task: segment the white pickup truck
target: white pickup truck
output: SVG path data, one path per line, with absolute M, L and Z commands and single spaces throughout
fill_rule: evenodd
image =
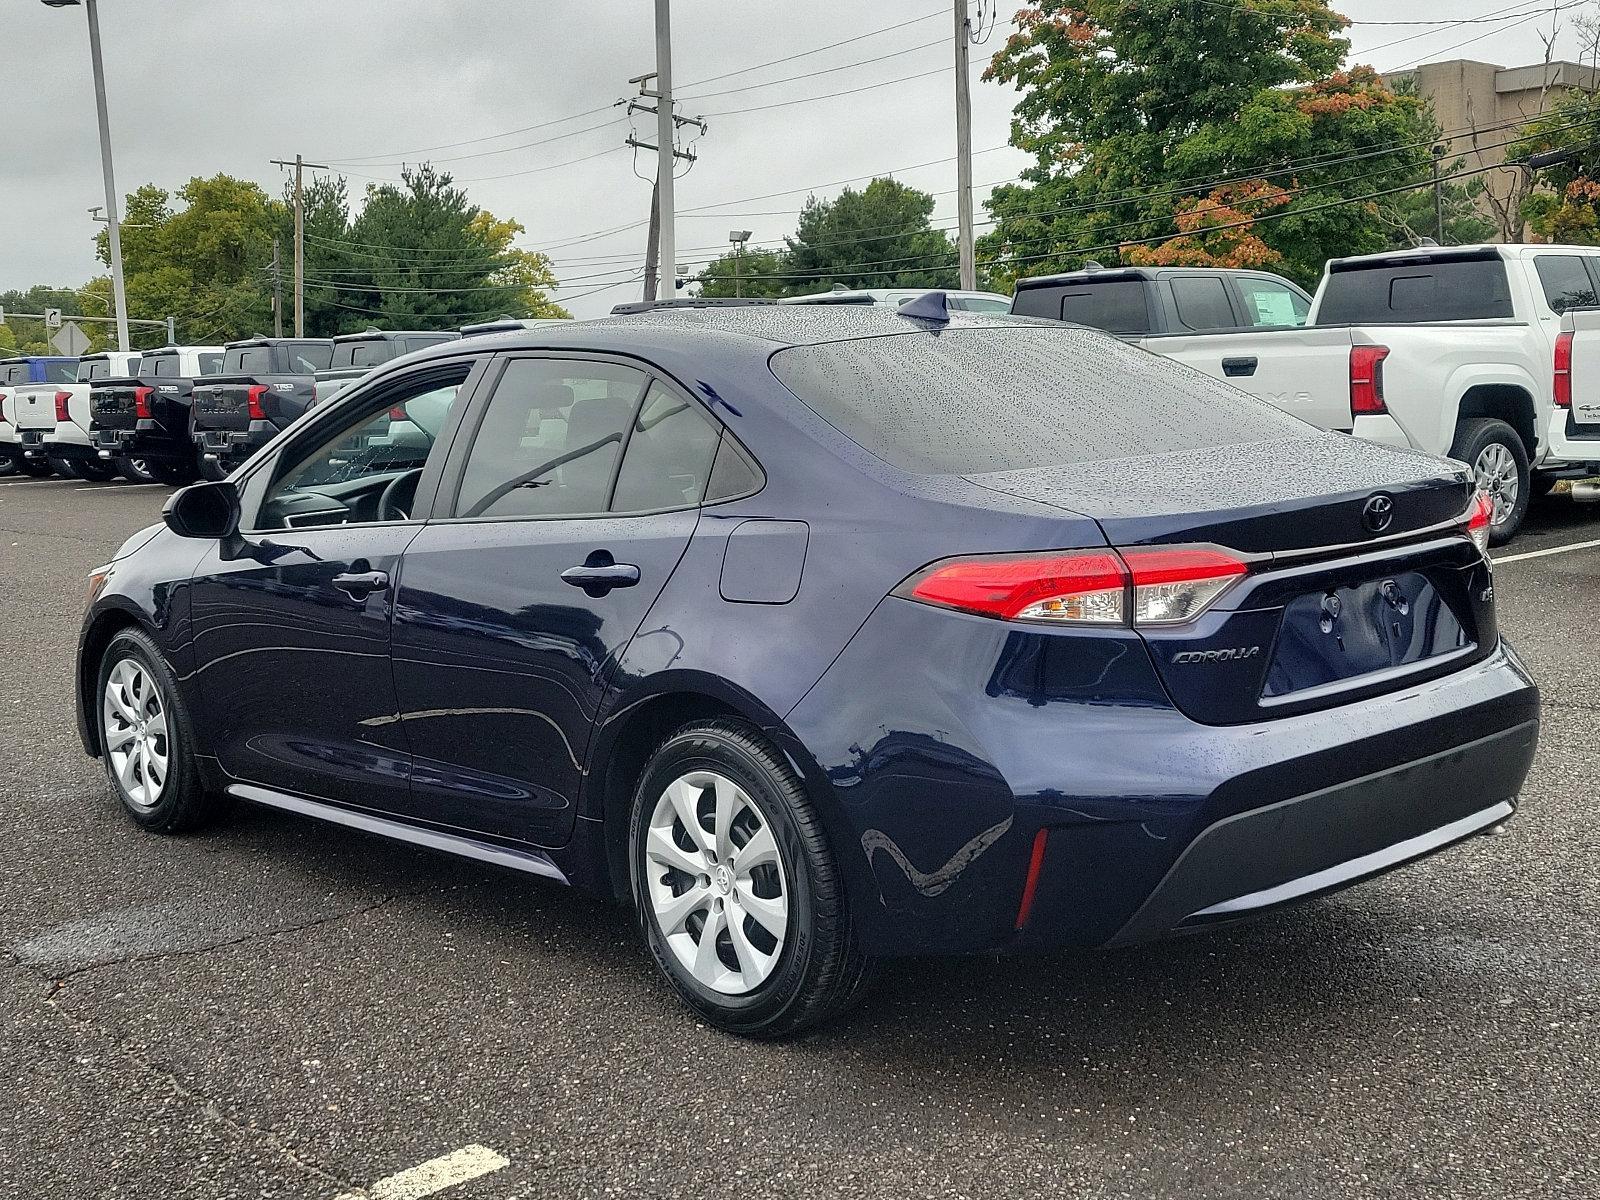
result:
M 110 352 L 89 355 L 78 359 L 75 382 L 22 384 L 15 391 L 16 421 L 24 461 L 37 472 L 44 463 L 64 477 L 98 481 L 111 479 L 117 472 L 116 464 L 101 463 L 94 443 L 90 380 L 137 373 L 140 357 L 137 352 Z
M 1305 327 L 1143 336 L 1137 344 L 1219 377 L 1323 428 L 1457 458 L 1469 464 L 1494 502 L 1491 542 L 1501 544 L 1517 533 L 1533 493 L 1546 491 L 1560 478 L 1600 474 L 1600 410 L 1592 423 L 1557 402 L 1572 360 L 1557 358 L 1564 312 L 1600 304 L 1600 248 L 1544 245 L 1480 245 L 1407 251 L 1335 260 L 1328 263 Z M 1600 344 L 1600 318 L 1584 314 L 1579 323 L 1596 320 L 1593 340 Z M 1600 406 L 1600 383 L 1591 398 Z

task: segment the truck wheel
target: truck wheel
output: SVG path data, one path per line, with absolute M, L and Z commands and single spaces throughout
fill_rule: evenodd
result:
M 42 478 L 51 474 L 52 468 L 50 462 L 31 459 L 23 459 L 17 463 L 18 470 L 24 474 L 36 478 Z
M 147 466 L 156 480 L 169 486 L 180 487 L 194 482 L 197 474 L 194 464 L 188 461 L 147 460 Z
M 73 464 L 79 477 L 90 482 L 106 482 L 115 478 L 117 471 L 114 463 L 102 461 L 84 461 Z
M 63 479 L 75 479 L 80 478 L 76 465 L 68 460 L 52 456 L 48 456 L 47 461 L 50 470 Z
M 141 457 L 122 455 L 115 460 L 117 471 L 127 480 L 134 483 L 151 483 L 157 481 L 157 477 L 150 467 L 149 461 Z
M 1459 422 L 1450 456 L 1468 464 L 1476 479 L 1478 487 L 1488 494 L 1493 505 L 1489 541 L 1491 545 L 1505 544 L 1518 532 L 1526 514 L 1532 489 L 1528 456 L 1520 436 L 1506 422 L 1490 418 L 1472 418 Z

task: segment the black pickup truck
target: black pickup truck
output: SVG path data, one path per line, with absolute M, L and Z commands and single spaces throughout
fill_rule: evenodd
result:
M 92 381 L 91 391 L 95 444 L 100 459 L 140 463 L 157 481 L 176 486 L 194 481 L 198 468 L 191 407 L 194 382 L 220 373 L 225 350 L 218 346 L 168 346 L 144 352 L 137 375 Z
M 306 411 L 315 401 L 315 373 L 331 368 L 334 342 L 330 339 L 256 337 L 226 344 L 221 373 L 198 383 L 192 388 L 193 438 L 198 451 L 200 472 L 207 478 L 222 479 Z
M 317 372 L 315 378 L 314 403 L 321 403 L 367 373 L 371 368 L 416 350 L 458 339 L 461 335 L 451 331 L 386 331 L 370 329 L 362 332 L 335 336 L 332 364 L 329 369 Z

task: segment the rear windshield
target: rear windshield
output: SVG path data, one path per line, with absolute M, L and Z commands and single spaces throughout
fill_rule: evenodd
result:
M 251 346 L 231 349 L 225 352 L 225 371 L 231 374 L 250 374 L 271 373 L 272 353 L 270 346 Z
M 54 383 L 72 382 L 76 380 L 78 365 L 78 359 L 68 359 L 49 362 L 44 364 L 44 381 Z
M 100 380 L 112 377 L 113 373 L 111 361 L 104 359 L 82 360 L 79 365 L 77 382 Z M 140 369 L 140 359 L 133 359 L 128 361 L 126 375 L 136 375 Z
M 198 366 L 200 375 L 211 375 L 221 373 L 225 355 L 221 352 L 205 352 L 198 355 Z
M 1332 267 L 1324 288 L 1317 319 L 1319 325 L 1358 323 L 1400 323 L 1511 318 L 1513 310 L 1505 265 L 1496 255 L 1466 258 L 1391 260 Z
M 928 475 L 968 474 L 1126 458 L 1311 435 L 1313 427 L 1204 374 L 1087 329 L 954 329 L 940 335 L 904 334 L 782 349 L 769 360 L 774 373 L 804 403 L 860 446 L 897 468 Z
M 1013 300 L 1012 313 L 1068 321 L 1119 334 L 1143 334 L 1151 330 L 1147 299 L 1148 283 L 1141 278 L 1123 278 L 1091 282 L 1017 289 Z
M 336 369 L 354 367 L 369 367 L 378 365 L 395 356 L 397 349 L 394 343 L 387 339 L 374 339 L 334 344 L 332 355 L 332 367 Z

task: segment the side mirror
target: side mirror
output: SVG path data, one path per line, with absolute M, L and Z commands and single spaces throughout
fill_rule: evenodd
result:
M 214 482 L 202 482 L 183 487 L 170 496 L 162 511 L 163 521 L 172 531 L 182 537 L 215 540 L 227 539 L 237 532 L 241 516 L 239 493 L 231 480 Z

